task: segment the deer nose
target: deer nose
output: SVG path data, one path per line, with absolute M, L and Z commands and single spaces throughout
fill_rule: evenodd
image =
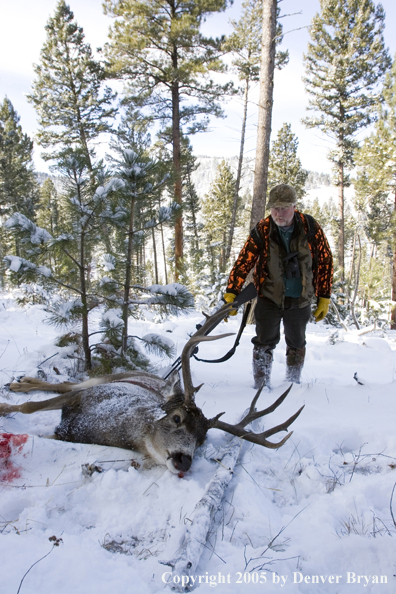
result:
M 172 459 L 174 467 L 178 470 L 181 471 L 186 472 L 190 468 L 192 461 L 192 456 L 181 453 L 177 453 L 177 454 L 172 455 Z

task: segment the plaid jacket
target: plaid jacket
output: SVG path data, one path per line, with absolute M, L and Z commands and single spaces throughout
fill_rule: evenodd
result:
M 251 232 L 230 274 L 226 291 L 237 295 L 242 289 L 248 273 L 255 267 L 253 281 L 260 295 L 260 288 L 265 282 L 268 275 L 266 268 L 269 246 L 269 237 L 272 217 L 268 216 L 257 224 L 255 228 L 262 241 L 258 242 L 253 237 L 256 233 Z M 326 237 L 320 225 L 314 220 L 314 233 L 310 234 L 306 215 L 295 210 L 295 222 L 301 222 L 307 236 L 312 258 L 313 283 L 316 296 L 330 298 L 333 274 L 333 263 L 332 254 Z

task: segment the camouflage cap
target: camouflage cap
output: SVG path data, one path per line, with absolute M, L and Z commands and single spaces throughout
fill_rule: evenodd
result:
M 297 197 L 296 192 L 294 188 L 286 184 L 281 184 L 272 188 L 269 193 L 269 197 L 267 205 L 268 209 L 276 207 L 280 208 L 289 206 L 297 202 Z

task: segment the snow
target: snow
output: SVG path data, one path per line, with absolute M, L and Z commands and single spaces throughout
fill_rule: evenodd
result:
M 184 288 L 183 286 L 178 283 L 173 283 L 165 285 L 161 285 L 155 284 L 147 288 L 150 292 L 170 295 L 175 296 L 179 293 L 180 290 Z
M 244 442 L 240 458 L 195 573 L 194 589 L 203 594 L 215 591 L 225 594 L 249 593 L 324 594 L 392 594 L 395 590 L 395 528 L 389 507 L 396 478 L 395 390 L 396 370 L 396 331 L 364 333 L 340 330 L 332 340 L 334 329 L 321 323 L 308 326 L 306 363 L 300 385 L 295 385 L 281 407 L 261 423 L 266 429 L 283 421 L 305 403 L 304 410 L 292 427 L 293 435 L 283 447 L 274 451 Z M 107 594 L 113 592 L 152 594 L 170 591 L 171 567 L 159 563 L 177 557 L 195 508 L 217 470 L 216 452 L 230 437 L 218 430 L 210 430 L 204 445 L 198 450 L 189 472 L 182 479 L 159 466 L 148 470 L 134 468 L 142 459 L 138 453 L 95 445 L 73 444 L 49 439 L 60 419 L 59 411 L 0 417 L 0 592 L 16 594 L 23 578 L 20 594 Z M 65 381 L 70 365 L 69 350 L 53 346 L 57 330 L 44 323 L 45 313 L 42 305 L 18 307 L 12 294 L 0 294 L 0 358 L 1 402 L 12 403 L 48 398 L 46 393 L 15 394 L 5 387 L 14 377 L 45 372 L 49 381 Z M 221 365 L 190 361 L 195 385 L 205 382 L 196 398 L 208 419 L 225 410 L 224 422 L 236 422 L 253 397 L 251 361 L 253 326 L 245 329 L 235 356 Z M 179 354 L 203 314 L 195 312 L 160 323 L 131 320 L 131 333 L 140 336 L 152 333 L 173 339 Z M 285 345 L 283 336 L 274 358 L 272 391 L 264 390 L 257 405 L 261 408 L 268 406 L 287 388 L 284 379 Z M 200 357 L 212 359 L 230 350 L 234 336 L 200 345 Z M 219 326 L 212 334 L 238 331 L 240 315 Z M 84 473 L 81 465 L 95 465 L 102 472 Z M 393 500 L 393 515 L 396 511 L 396 495 Z M 362 386 L 354 380 L 355 372 Z
M 121 309 L 117 308 L 118 309 L 110 309 L 105 312 L 102 317 L 103 321 L 104 322 L 110 326 L 108 327 L 114 328 L 118 328 L 118 327 L 123 324 L 121 315 L 122 315 Z
M 16 272 L 18 272 L 23 262 L 22 258 L 21 258 L 17 256 L 9 255 L 8 258 L 8 267 L 11 271 Z
M 7 228 L 18 228 L 21 230 L 30 232 L 30 239 L 31 243 L 36 244 L 40 244 L 45 243 L 51 240 L 52 236 L 46 230 L 36 226 L 33 222 L 24 215 L 20 213 L 16 212 L 6 221 L 5 220 L 4 226 Z
M 154 345 L 158 340 L 161 344 L 170 348 L 174 347 L 174 341 L 169 338 L 169 337 L 164 335 L 160 336 L 154 333 L 148 333 L 142 337 L 142 341 L 143 340 L 147 342 L 153 342 Z

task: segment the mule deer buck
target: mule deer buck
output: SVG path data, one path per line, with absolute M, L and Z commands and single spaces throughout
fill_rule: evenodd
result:
M 199 342 L 219 339 L 230 335 L 206 336 L 233 308 L 233 304 L 227 304 L 208 318 L 201 328 L 188 340 L 182 352 L 181 361 L 184 390 L 181 389 L 178 373 L 173 374 L 168 381 L 147 372 L 134 371 L 92 379 L 76 384 L 71 383 L 51 384 L 35 378 L 24 377 L 20 382 L 12 383 L 10 389 L 15 392 L 28 392 L 35 390 L 61 392 L 60 396 L 39 402 L 27 402 L 18 405 L 0 404 L 0 415 L 18 412 L 25 414 L 62 409 L 61 421 L 55 432 L 56 438 L 66 441 L 111 446 L 135 450 L 144 454 L 146 467 L 155 464 L 166 465 L 170 472 L 184 474 L 190 467 L 196 448 L 202 444 L 209 429 L 216 428 L 248 441 L 269 448 L 277 448 L 283 445 L 292 434 L 290 433 L 277 443 L 269 442 L 267 438 L 281 431 L 286 431 L 302 411 L 303 407 L 285 422 L 261 433 L 257 434 L 244 429 L 249 423 L 274 411 L 285 399 L 291 387 L 270 406 L 261 412 L 254 409 L 261 391 L 256 392 L 248 412 L 241 421 L 234 425 L 221 421 L 222 412 L 211 419 L 206 418 L 200 408 L 196 406 L 194 396 L 200 387 L 193 386 L 189 359 Z

